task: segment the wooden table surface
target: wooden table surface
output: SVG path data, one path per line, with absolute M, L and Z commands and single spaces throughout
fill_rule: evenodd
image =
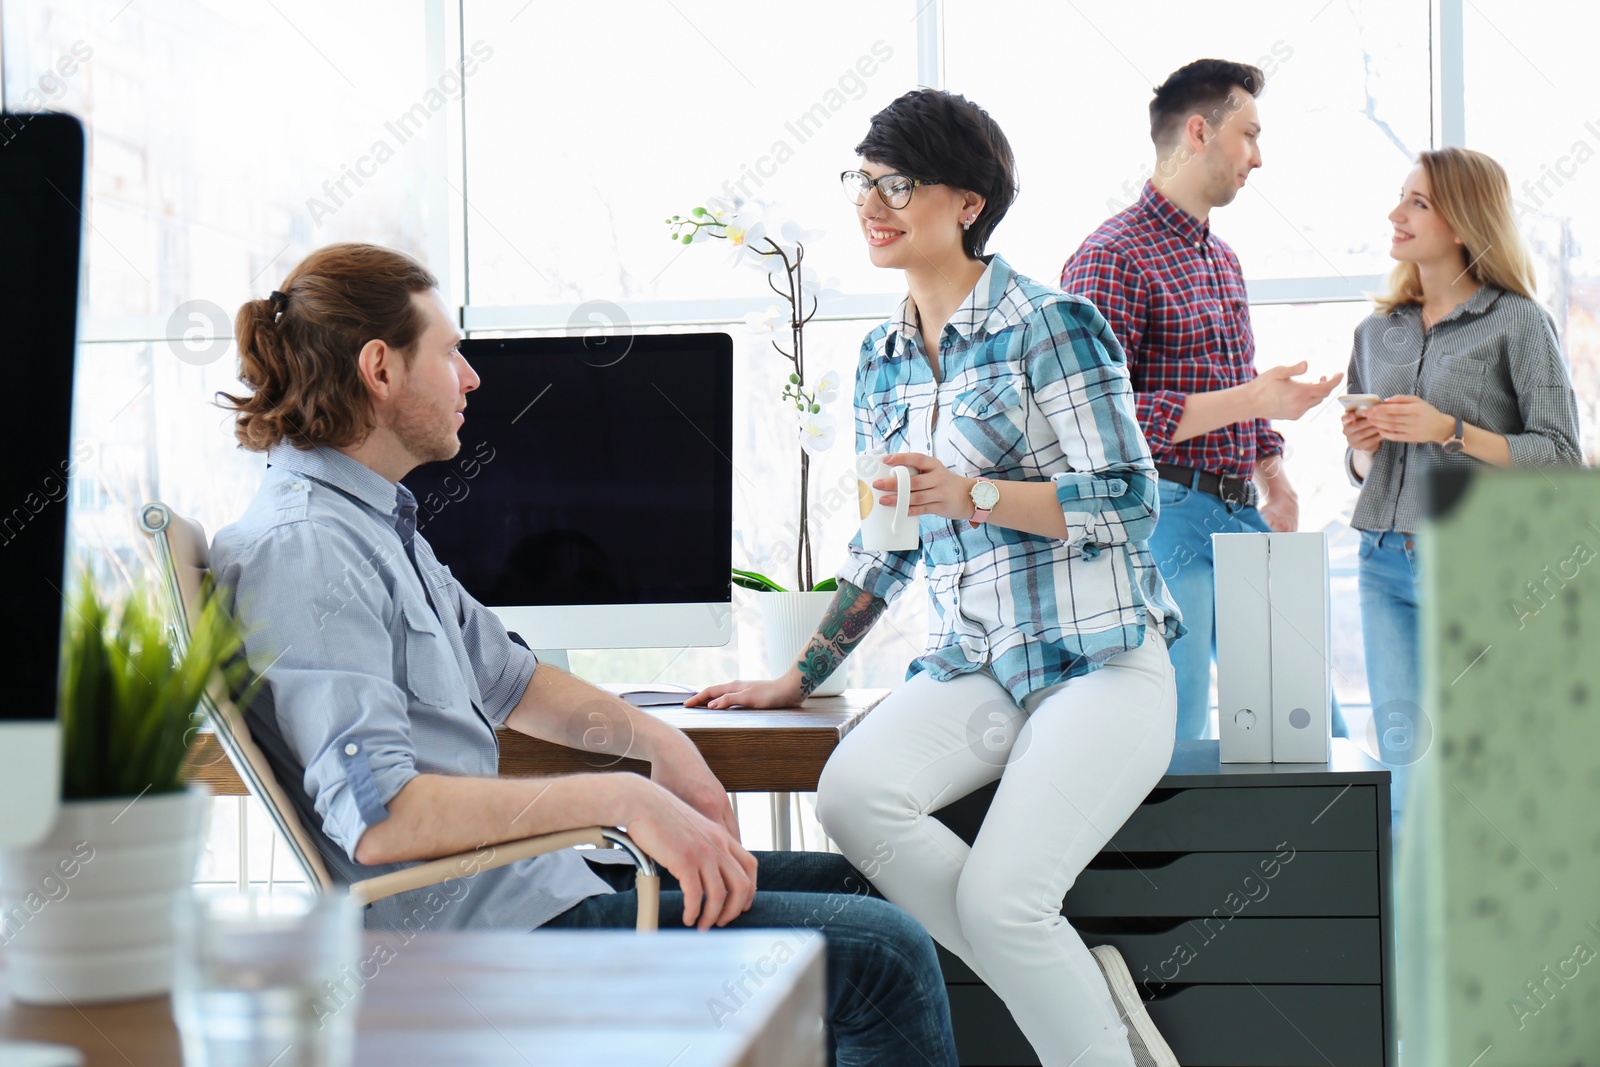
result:
M 716 711 L 670 707 L 644 709 L 683 731 L 696 743 L 713 772 L 729 792 L 814 792 L 824 764 L 843 736 L 891 691 L 884 689 L 857 689 L 836 697 L 810 698 L 799 708 L 764 711 Z M 612 769 L 649 773 L 647 762 L 575 750 L 501 729 L 501 776 L 522 776 Z M 242 795 L 247 792 L 211 733 L 201 733 L 191 754 L 190 779 L 207 783 L 215 795 Z
M 642 936 L 629 931 L 420 933 L 407 943 L 399 933 L 367 933 L 362 957 L 371 967 L 357 1018 L 357 1067 L 527 1067 L 584 1067 L 604 1063 L 816 1067 L 825 1061 L 823 940 L 804 930 L 713 931 L 670 931 Z M 4 952 L 0 950 L 0 1038 L 61 1042 L 83 1050 L 87 1067 L 175 1067 L 182 1062 L 168 997 L 75 1007 L 38 1007 L 13 1003 L 5 986 Z M 751 973 L 767 975 L 759 984 L 746 980 L 736 1002 L 726 988 Z

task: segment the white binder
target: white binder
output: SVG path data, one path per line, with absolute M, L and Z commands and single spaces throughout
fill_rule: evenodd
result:
M 1220 753 L 1222 763 L 1326 763 L 1330 757 L 1332 688 L 1329 654 L 1329 594 L 1326 537 L 1320 533 L 1251 533 L 1213 534 Z

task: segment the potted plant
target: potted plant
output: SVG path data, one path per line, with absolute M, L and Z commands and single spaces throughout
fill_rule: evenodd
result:
M 815 631 L 834 595 L 836 579 L 815 580 L 809 525 L 810 457 L 831 447 L 836 437 L 835 424 L 824 408 L 838 398 L 839 377 L 830 370 L 812 386 L 806 381 L 804 327 L 817 312 L 819 285 L 806 265 L 801 231 L 791 223 L 784 226 L 782 241 L 768 235 L 764 224 L 748 212 L 714 201 L 685 215 L 668 218 L 671 238 L 685 245 L 723 239 L 735 248 L 738 261 L 765 271 L 770 289 L 787 304 L 745 316 L 748 325 L 758 333 L 775 333 L 786 328 L 790 336 L 788 349 L 774 336 L 771 346 L 791 364 L 780 400 L 795 411 L 799 462 L 798 520 L 795 546 L 796 588 L 790 591 L 762 574 L 734 568 L 732 583 L 760 593 L 768 669 L 775 676 L 789 669 Z M 813 695 L 828 696 L 843 692 L 847 673 L 839 669 L 814 690 Z
M 10 990 L 18 1001 L 43 1004 L 84 1003 L 156 995 L 169 991 L 173 966 L 172 911 L 177 898 L 190 887 L 203 836 L 209 796 L 203 786 L 186 786 L 182 772 L 199 717 L 200 698 L 219 670 L 232 662 L 242 643 L 218 597 L 208 595 L 181 657 L 147 590 L 140 585 L 116 607 L 106 602 L 89 573 L 82 573 L 68 602 L 59 693 L 64 760 L 62 811 L 50 835 L 31 847 L 0 851 L 0 943 L 5 945 Z

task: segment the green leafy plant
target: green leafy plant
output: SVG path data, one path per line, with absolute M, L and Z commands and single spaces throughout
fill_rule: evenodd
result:
M 182 791 L 185 758 L 200 718 L 199 701 L 219 668 L 229 684 L 236 687 L 246 668 L 235 658 L 243 643 L 231 617 L 209 586 L 184 655 L 178 656 L 165 621 L 152 603 L 148 589 L 140 583 L 118 606 L 108 602 L 89 573 L 83 572 L 69 601 L 60 694 L 64 757 L 63 792 L 64 799 L 100 799 Z
M 756 591 L 779 592 L 788 592 L 785 588 L 766 576 L 757 572 L 732 568 L 732 583 L 739 587 Z M 811 591 L 833 592 L 837 590 L 837 578 L 830 577 L 815 584 Z

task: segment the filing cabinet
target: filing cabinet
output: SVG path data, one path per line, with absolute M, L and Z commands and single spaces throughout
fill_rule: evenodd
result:
M 1179 741 L 1167 774 L 1065 895 L 1061 911 L 1091 945 L 1113 943 L 1123 955 L 1154 1021 L 1186 1067 L 1395 1067 L 1389 772 L 1346 739 L 1335 739 L 1327 764 L 1221 764 L 1216 741 Z M 960 960 L 940 949 L 961 1064 L 991 1067 L 1039 1063 L 1002 1003 Z M 934 813 L 968 843 L 974 839 L 994 792 L 991 785 Z

